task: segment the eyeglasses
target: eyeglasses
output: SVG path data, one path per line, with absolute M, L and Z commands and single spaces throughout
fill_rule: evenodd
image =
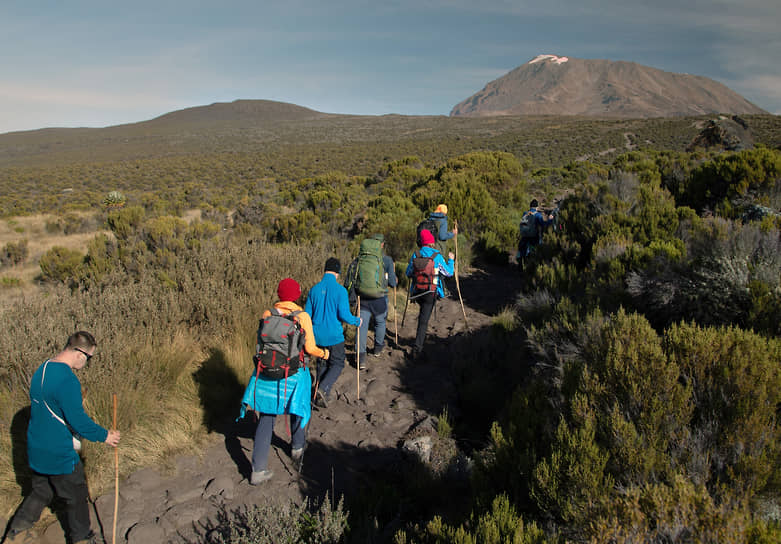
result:
M 79 348 L 75 348 L 74 346 L 74 350 L 84 354 L 88 363 L 93 356 L 93 354 L 90 354 L 83 350 Z

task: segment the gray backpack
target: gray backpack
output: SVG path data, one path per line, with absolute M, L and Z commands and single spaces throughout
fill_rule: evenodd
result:
M 519 227 L 521 238 L 536 238 L 538 235 L 538 228 L 535 214 L 530 210 L 524 213 L 521 219 Z
M 305 333 L 300 324 L 295 318 L 301 311 L 295 311 L 284 315 L 274 307 L 269 316 L 260 321 L 257 336 L 256 354 L 254 358 L 257 366 L 256 375 L 260 375 L 273 380 L 279 380 L 295 373 L 305 364 L 304 355 Z

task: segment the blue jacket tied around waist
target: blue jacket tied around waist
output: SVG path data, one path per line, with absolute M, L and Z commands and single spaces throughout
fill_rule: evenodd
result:
M 310 396 L 311 392 L 311 378 L 308 368 L 304 367 L 285 379 L 277 380 L 270 380 L 261 375 L 257 377 L 253 374 L 245 390 L 239 417 L 243 417 L 248 409 L 256 411 L 260 413 L 277 415 L 284 414 L 293 414 L 302 417 L 302 426 L 306 426 L 311 416 Z

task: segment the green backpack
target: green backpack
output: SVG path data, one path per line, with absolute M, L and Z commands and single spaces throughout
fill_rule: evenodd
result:
M 358 294 L 363 297 L 370 298 L 379 298 L 384 296 L 388 293 L 387 280 L 383 263 L 383 253 L 380 241 L 370 238 L 362 241 L 360 246 L 359 255 L 357 261 L 357 275 L 355 286 Z

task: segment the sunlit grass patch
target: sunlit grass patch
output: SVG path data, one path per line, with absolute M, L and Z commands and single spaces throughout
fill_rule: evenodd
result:
M 492 318 L 492 324 L 508 332 L 515 330 L 519 324 L 518 319 L 517 312 L 510 307 L 505 307 L 497 314 Z

